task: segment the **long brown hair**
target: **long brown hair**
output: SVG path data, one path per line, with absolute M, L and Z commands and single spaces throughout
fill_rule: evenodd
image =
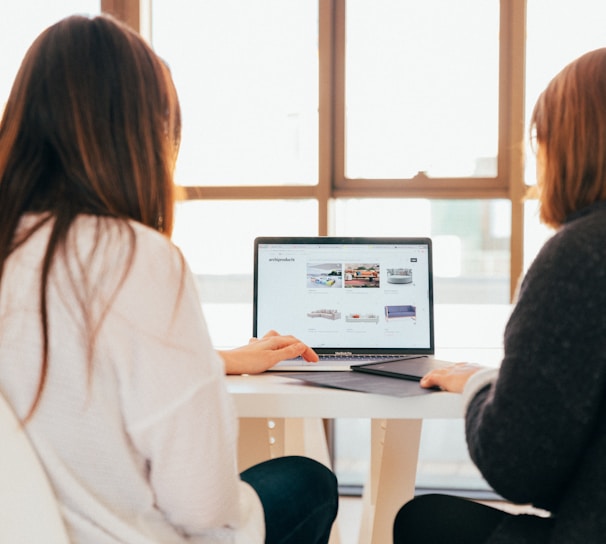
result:
M 104 15 L 92 18 L 73 15 L 44 30 L 27 51 L 12 87 L 0 125 L 0 282 L 7 258 L 43 224 L 50 220 L 52 228 L 42 267 L 40 283 L 40 315 L 42 327 L 42 361 L 38 390 L 28 418 L 32 415 L 40 399 L 47 375 L 49 343 L 47 312 L 47 282 L 54 258 L 65 246 L 67 234 L 76 217 L 82 214 L 116 218 L 128 229 L 128 220 L 134 220 L 170 236 L 173 227 L 174 193 L 173 173 L 180 136 L 180 110 L 177 95 L 167 67 L 140 36 L 118 21 Z M 42 219 L 16 240 L 16 232 L 23 214 L 35 212 Z M 134 251 L 134 236 L 131 229 L 131 257 Z
M 549 226 L 558 227 L 573 213 L 599 201 L 606 200 L 606 47 L 584 54 L 564 68 L 549 84 L 538 99 L 531 117 L 530 129 L 542 154 L 543 169 L 537 186 L 541 209 L 540 213 L 542 221 Z

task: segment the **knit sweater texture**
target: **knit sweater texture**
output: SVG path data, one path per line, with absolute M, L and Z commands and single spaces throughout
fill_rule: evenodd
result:
M 489 540 L 489 544 L 515 543 L 590 544 L 606 541 L 606 301 L 606 203 L 598 203 L 572 216 L 546 243 L 527 272 L 521 287 L 519 297 L 505 330 L 504 339 L 504 356 L 497 379 L 490 385 L 482 384 L 469 401 L 466 417 L 466 432 L 470 455 L 489 484 L 503 497 L 515 503 L 534 505 L 551 513 L 549 518 L 523 515 L 510 517 L 499 526 Z

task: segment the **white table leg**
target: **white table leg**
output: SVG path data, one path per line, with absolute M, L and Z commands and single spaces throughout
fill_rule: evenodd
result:
M 270 430 L 268 426 L 268 420 L 265 418 L 241 418 L 239 422 L 238 453 L 238 467 L 241 472 L 252 466 L 268 459 L 272 458 L 270 437 Z
M 359 544 L 383 544 L 392 542 L 392 531 L 394 518 L 400 507 L 414 496 L 415 484 L 422 420 L 371 420 L 371 454 L 369 476 L 363 492 L 363 510 Z
M 331 468 L 330 458 L 322 419 L 314 418 L 240 418 L 238 461 L 239 470 L 242 471 L 251 466 L 265 460 L 287 455 L 302 455 L 316 460 Z M 334 523 L 329 544 L 340 544 L 338 522 Z

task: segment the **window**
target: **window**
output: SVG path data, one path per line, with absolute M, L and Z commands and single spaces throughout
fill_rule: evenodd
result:
M 318 5 L 307 0 L 249 0 L 244 2 L 232 0 L 209 0 L 202 2 L 183 0 L 154 0 L 152 4 L 152 38 L 155 49 L 170 65 L 184 111 L 182 142 L 176 173 L 177 182 L 183 185 L 308 185 L 317 183 L 318 173 Z
M 553 77 L 567 64 L 585 52 L 604 46 L 606 42 L 606 30 L 602 23 L 606 15 L 606 5 L 598 0 L 582 0 L 572 3 L 565 0 L 528 0 L 526 56 L 526 114 L 525 127 L 527 127 L 535 103 L 542 91 Z M 524 260 L 524 270 L 528 267 L 545 240 L 552 234 L 551 230 L 539 223 L 536 200 L 525 203 Z M 534 154 L 527 141 L 526 148 L 525 180 L 528 185 L 536 184 L 536 163 Z M 562 36 L 574 36 L 574 39 L 562 39 Z
M 454 4 L 445 0 L 433 0 L 422 3 L 389 0 L 367 3 L 356 0 L 332 0 L 327 2 L 211 0 L 195 4 L 162 0 L 153 0 L 151 7 L 152 45 L 170 66 L 182 101 L 184 129 L 176 179 L 191 200 L 204 195 L 206 214 L 216 215 L 222 232 L 229 232 L 227 216 L 220 213 L 220 200 L 275 200 L 276 208 L 288 202 L 316 200 L 315 214 L 290 215 L 285 226 L 276 221 L 272 230 L 320 234 L 384 233 L 412 233 L 425 223 L 424 234 L 435 237 L 436 257 L 444 264 L 437 270 L 445 279 L 445 300 L 453 300 L 456 284 L 476 285 L 486 302 L 509 300 L 511 263 L 509 227 L 513 210 L 506 200 L 509 154 L 499 155 L 505 136 L 499 121 L 504 102 L 499 84 L 499 34 L 503 32 L 498 0 L 468 0 Z M 177 215 L 177 231 L 202 231 L 205 216 L 190 213 Z M 238 219 L 259 235 L 268 229 L 256 228 L 258 208 L 254 205 L 241 208 Z M 419 198 L 426 215 L 417 224 L 405 219 Z M 491 294 L 485 280 L 492 276 L 498 289 Z M 374 220 L 361 222 L 355 215 L 361 213 Z M 393 210 L 389 217 L 381 213 L 386 206 Z M 430 202 L 428 198 L 444 197 L 438 202 Z
M 173 240 L 181 248 L 197 279 L 200 294 L 212 339 L 217 347 L 231 347 L 246 344 L 252 333 L 252 314 L 251 305 L 253 294 L 252 270 L 253 266 L 253 241 L 255 236 L 266 235 L 316 235 L 315 222 L 308 219 L 317 215 L 317 202 L 308 200 L 227 200 L 211 201 L 197 200 L 181 202 L 177 207 Z
M 480 302 L 506 304 L 509 300 L 510 203 L 505 200 L 454 200 L 389 198 L 381 199 L 343 199 L 335 201 L 335 234 L 343 236 L 396 236 L 404 234 L 412 236 L 428 236 L 432 238 L 434 253 L 433 263 L 434 277 L 434 299 L 437 304 Z
M 584 53 L 597 48 L 604 47 L 606 43 L 606 30 L 602 24 L 606 15 L 606 4 L 597 0 L 582 0 L 572 3 L 565 0 L 529 0 L 527 12 L 526 71 L 526 127 L 536 101 L 542 91 L 553 77 L 567 64 Z M 526 172 L 526 180 L 529 185 L 535 184 L 535 167 L 534 155 L 529 148 Z M 562 39 L 562 36 L 574 36 L 574 39 Z M 545 24 L 547 16 L 549 23 Z
M 396 0 L 381 0 L 370 3 L 362 0 L 348 0 L 346 4 L 345 95 L 345 174 L 347 178 L 410 179 L 421 171 L 431 177 L 451 178 L 464 177 L 497 177 L 498 133 L 499 4 L 497 0 L 467 0 L 454 2 L 447 0 L 427 0 L 421 3 Z
M 251 324 L 253 236 L 274 234 L 403 235 L 431 236 L 434 242 L 435 298 L 437 303 L 508 302 L 511 288 L 511 231 L 515 212 L 510 195 L 512 147 L 503 126 L 503 111 L 510 106 L 511 90 L 503 90 L 501 61 L 511 42 L 511 10 L 500 7 L 498 0 L 427 1 L 380 0 L 371 4 L 357 0 L 304 1 L 208 1 L 197 3 L 152 0 L 152 44 L 170 65 L 182 103 L 184 127 L 177 177 L 189 198 L 178 206 L 175 238 L 197 275 L 211 335 L 219 347 L 247 342 Z M 440 473 L 453 485 L 486 488 L 466 456 L 460 425 L 452 422 L 432 422 L 424 436 L 420 485 L 432 485 Z M 339 481 L 355 485 L 363 482 L 367 457 L 360 442 L 349 438 L 365 431 L 368 421 L 339 421 L 334 429 Z M 457 455 L 443 456 L 442 441 Z

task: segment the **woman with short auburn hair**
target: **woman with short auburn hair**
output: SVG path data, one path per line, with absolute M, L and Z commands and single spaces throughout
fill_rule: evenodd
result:
M 194 278 L 180 251 L 171 242 L 175 193 L 173 174 L 180 139 L 181 117 L 178 98 L 169 70 L 140 36 L 109 16 L 71 16 L 47 28 L 31 45 L 18 72 L 0 123 L 0 390 L 19 417 L 55 491 L 72 544 L 299 543 L 327 543 L 337 509 L 337 482 L 332 472 L 318 462 L 302 457 L 284 457 L 256 465 L 237 474 L 237 419 L 225 385 L 225 373 L 260 372 L 283 359 L 299 356 L 317 361 L 315 352 L 295 338 L 271 332 L 243 347 L 223 352 L 214 351 L 203 317 Z
M 469 500 L 440 494 L 421 495 L 405 504 L 396 515 L 393 532 L 395 544 L 444 544 L 455 542 L 470 544 L 599 544 L 606 536 L 606 490 L 602 478 L 606 470 L 606 48 L 591 51 L 569 64 L 551 81 L 536 103 L 530 125 L 532 137 L 536 137 L 538 194 L 543 222 L 557 229 L 538 254 L 524 277 L 517 300 L 504 333 L 504 355 L 499 369 L 464 363 L 428 373 L 421 381 L 421 386 L 462 393 L 465 412 L 466 438 L 470 456 L 489 485 L 506 500 L 526 507 L 527 513 L 516 515 Z

